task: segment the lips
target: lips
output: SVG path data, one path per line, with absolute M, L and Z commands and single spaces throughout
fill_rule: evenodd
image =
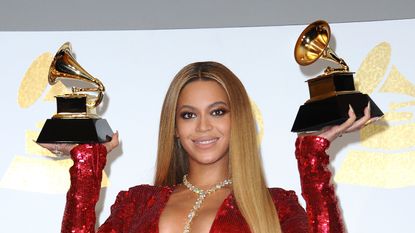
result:
M 216 143 L 219 139 L 218 137 L 212 137 L 206 138 L 208 137 L 202 137 L 204 138 L 199 138 L 192 140 L 195 145 L 202 148 L 207 148 Z
M 200 144 L 204 145 L 213 143 L 217 141 L 219 139 L 217 138 L 212 138 L 214 139 L 202 140 L 195 140 L 194 143 L 199 144 Z

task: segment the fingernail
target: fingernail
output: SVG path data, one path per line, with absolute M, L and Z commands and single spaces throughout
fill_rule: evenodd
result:
M 349 111 L 353 112 L 354 114 L 354 111 L 351 105 L 349 103 Z

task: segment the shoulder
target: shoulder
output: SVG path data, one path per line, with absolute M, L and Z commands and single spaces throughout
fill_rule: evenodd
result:
M 276 207 L 278 212 L 281 212 L 280 209 L 285 211 L 286 210 L 304 210 L 301 206 L 298 201 L 298 198 L 295 192 L 291 190 L 287 190 L 280 188 L 269 188 L 269 191 L 273 200 L 274 204 Z
M 143 185 L 139 185 L 129 188 L 130 189 L 126 192 L 135 193 L 152 193 L 152 194 L 161 192 L 165 192 L 171 190 L 171 188 L 167 186 L 157 186 L 146 184 L 141 184 Z
M 275 206 L 277 210 L 283 232 L 307 232 L 308 224 L 307 215 L 303 207 L 299 204 L 297 194 L 293 191 L 289 190 L 285 190 L 281 188 L 269 188 L 269 191 L 273 200 Z
M 131 213 L 138 213 L 157 204 L 161 204 L 166 201 L 171 193 L 171 188 L 166 186 L 162 187 L 161 186 L 143 185 L 140 185 L 132 187 L 127 191 L 123 191 L 119 192 L 114 203 L 111 207 L 111 212 L 114 213 L 118 212 Z
M 275 204 L 275 202 L 288 201 L 298 203 L 298 198 L 295 192 L 295 191 L 290 190 L 286 190 L 282 188 L 274 187 L 272 188 L 268 188 L 274 202 Z
M 168 197 L 171 192 L 171 188 L 167 187 L 154 186 L 150 185 L 141 185 L 130 188 L 128 191 L 122 191 L 118 193 L 115 203 L 111 207 L 111 214 L 110 216 L 103 225 L 98 232 L 114 232 L 113 229 L 121 230 L 119 231 L 124 233 L 126 229 L 131 226 L 131 222 L 135 220 L 136 218 L 144 215 L 146 211 L 152 208 L 158 209 Z
M 127 191 L 120 191 L 117 196 L 116 203 L 119 202 L 127 200 L 131 201 L 138 200 L 148 199 L 148 198 L 160 195 L 165 195 L 171 193 L 171 188 L 167 186 L 156 186 L 145 184 L 141 185 L 140 185 L 132 187 Z

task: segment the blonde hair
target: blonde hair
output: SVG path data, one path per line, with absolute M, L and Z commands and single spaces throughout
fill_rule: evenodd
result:
M 181 183 L 183 177 L 188 171 L 188 162 L 186 154 L 178 145 L 175 135 L 175 128 L 176 106 L 180 92 L 187 83 L 197 80 L 215 80 L 223 87 L 229 98 L 231 122 L 231 132 L 229 148 L 229 168 L 233 183 L 233 191 L 238 207 L 253 233 L 281 233 L 278 216 L 270 194 L 266 185 L 261 162 L 254 117 L 249 99 L 244 87 L 238 78 L 225 66 L 216 62 L 197 62 L 185 66 L 174 78 L 166 94 L 161 113 L 158 144 L 158 150 L 155 181 L 155 185 L 164 185 L 171 186 Z

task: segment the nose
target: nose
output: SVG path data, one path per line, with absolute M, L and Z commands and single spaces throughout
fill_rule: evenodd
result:
M 197 128 L 196 130 L 200 132 L 203 132 L 208 131 L 212 129 L 212 126 L 209 118 L 210 117 L 206 116 L 203 115 L 199 117 L 198 121 Z

